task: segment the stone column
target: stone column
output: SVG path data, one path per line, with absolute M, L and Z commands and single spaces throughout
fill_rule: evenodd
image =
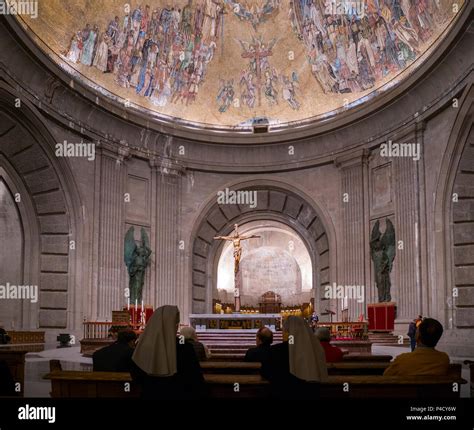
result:
M 181 312 L 181 321 L 184 321 L 185 306 L 187 290 L 184 284 L 184 273 L 185 269 L 184 252 L 180 249 L 181 233 L 182 229 L 179 223 L 181 207 L 182 178 L 185 170 L 179 165 L 167 158 L 153 161 L 156 189 L 156 196 L 155 267 L 155 306 L 170 305 L 177 305 Z
M 124 268 L 123 257 L 124 197 L 126 170 L 124 160 L 129 154 L 128 149 L 119 149 L 107 148 L 103 146 L 98 154 L 96 174 L 96 206 L 95 217 L 97 221 L 94 225 L 95 232 L 94 236 L 97 244 L 95 261 L 97 265 L 93 284 L 93 309 L 92 320 L 111 320 L 113 310 L 120 310 L 124 300 L 124 294 L 122 282 L 122 272 Z
M 421 279 L 422 275 L 421 255 L 424 238 L 421 233 L 420 218 L 420 205 L 423 201 L 420 197 L 420 188 L 425 185 L 420 183 L 420 171 L 423 165 L 423 153 L 417 162 L 411 157 L 393 157 L 395 206 L 395 228 L 397 244 L 397 252 L 392 273 L 392 298 L 395 291 L 395 296 L 393 300 L 397 302 L 397 320 L 407 321 L 411 320 L 422 311 L 421 301 L 422 297 Z M 393 143 L 421 143 L 416 140 L 421 139 L 415 127 L 411 127 L 405 134 L 392 138 Z
M 369 235 L 368 228 L 369 224 L 367 204 L 368 200 L 367 173 L 367 163 L 368 151 L 360 150 L 353 153 L 336 158 L 336 166 L 340 169 L 341 177 L 341 214 L 342 224 L 341 228 L 342 240 L 340 249 L 341 261 L 342 266 L 340 276 L 342 286 L 362 286 L 365 294 L 368 290 L 368 270 L 370 270 L 367 259 L 370 259 L 369 250 Z M 349 320 L 354 321 L 361 313 L 365 314 L 366 302 L 359 303 L 356 299 L 349 299 L 347 301 L 349 312 Z M 341 300 L 338 300 L 338 315 L 341 310 Z

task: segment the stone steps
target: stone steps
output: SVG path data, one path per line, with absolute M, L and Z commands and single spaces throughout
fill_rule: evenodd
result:
M 197 332 L 199 341 L 200 341 L 208 347 L 212 355 L 212 360 L 216 361 L 221 360 L 242 360 L 248 349 L 256 346 L 256 331 L 248 332 L 240 331 L 236 332 L 229 330 L 227 331 L 211 332 L 207 331 L 203 332 Z M 282 336 L 281 332 L 274 333 L 274 343 L 280 343 L 282 340 Z
M 386 346 L 398 346 L 402 347 L 405 346 L 409 346 L 410 342 L 408 338 L 404 336 L 402 345 L 399 342 L 399 337 L 390 332 L 390 333 L 369 332 L 368 336 L 370 341 L 375 345 Z

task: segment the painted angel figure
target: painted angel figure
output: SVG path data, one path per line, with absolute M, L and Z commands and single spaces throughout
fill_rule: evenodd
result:
M 217 96 L 217 101 L 219 104 L 219 112 L 223 113 L 226 112 L 233 102 L 235 93 L 233 85 L 233 80 L 228 81 L 226 82 L 222 80 L 221 83 L 221 87 Z
M 391 289 L 390 273 L 392 269 L 393 263 L 396 253 L 396 242 L 394 226 L 390 220 L 386 218 L 386 229 L 384 234 L 382 235 L 380 231 L 380 225 L 379 221 L 376 222 L 372 230 L 370 243 L 371 255 L 374 264 L 375 278 L 378 293 L 378 297 L 379 303 L 391 301 L 390 287 Z
M 301 107 L 296 97 L 296 87 L 298 86 L 297 79 L 294 71 L 291 79 L 287 76 L 283 76 L 282 79 L 283 90 L 282 93 L 283 99 L 295 110 L 297 110 Z
M 131 303 L 140 303 L 142 299 L 142 293 L 146 269 L 150 262 L 150 256 L 152 252 L 150 248 L 148 235 L 143 227 L 141 230 L 141 243 L 134 240 L 134 228 L 132 225 L 126 234 L 124 244 L 124 258 L 129 276 L 129 281 L 130 299 Z

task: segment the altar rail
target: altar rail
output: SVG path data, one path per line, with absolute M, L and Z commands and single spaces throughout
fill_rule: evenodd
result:
M 331 332 L 331 337 L 336 338 L 343 340 L 345 339 L 349 340 L 353 339 L 362 340 L 368 340 L 368 322 L 320 322 L 315 325 L 318 327 L 328 327 Z
M 45 331 L 8 331 L 7 333 L 11 339 L 10 343 L 13 344 L 45 344 Z
M 127 323 L 109 322 L 91 322 L 83 321 L 83 339 L 107 339 L 109 334 L 109 330 L 113 327 L 121 327 L 126 328 L 131 326 Z

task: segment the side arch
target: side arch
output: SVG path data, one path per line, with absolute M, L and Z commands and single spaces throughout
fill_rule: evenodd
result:
M 212 239 L 217 235 L 227 235 L 231 232 L 235 223 L 241 224 L 257 220 L 271 220 L 278 221 L 289 226 L 299 234 L 311 255 L 313 270 L 313 285 L 317 294 L 315 300 L 319 305 L 323 295 L 321 288 L 335 280 L 335 242 L 334 231 L 331 227 L 329 219 L 318 206 L 308 197 L 290 185 L 280 181 L 261 179 L 256 179 L 227 185 L 231 189 L 237 191 L 257 191 L 257 204 L 255 208 L 238 204 L 224 205 L 218 205 L 215 197 L 206 204 L 196 222 L 192 237 L 192 249 L 191 268 L 192 272 L 191 291 L 192 313 L 206 313 L 211 312 L 213 294 L 217 277 L 217 263 L 223 244 Z
M 16 178 L 17 188 L 21 188 L 26 198 L 21 202 L 30 201 L 30 208 L 22 212 L 22 217 L 27 217 L 27 224 L 36 227 L 32 237 L 31 261 L 38 263 L 31 266 L 32 278 L 36 280 L 40 293 L 36 314 L 37 318 L 32 317 L 28 328 L 42 328 L 79 330 L 82 317 L 83 303 L 78 298 L 77 286 L 80 280 L 76 276 L 76 259 L 80 252 L 81 224 L 78 220 L 81 206 L 79 194 L 76 187 L 67 161 L 54 156 L 55 139 L 48 130 L 46 122 L 33 107 L 23 100 L 20 108 L 14 108 L 16 96 L 1 84 L 0 89 L 0 164 L 9 174 L 10 178 Z M 75 240 L 77 245 L 74 255 L 69 252 L 69 240 Z
M 469 342 L 474 332 L 474 133 L 474 86 L 468 85 L 461 94 L 459 111 L 453 126 L 443 161 L 437 185 L 435 207 L 435 237 L 436 261 L 435 276 L 432 280 L 432 288 L 435 293 L 431 308 L 432 314 L 442 322 L 447 331 L 441 340 L 442 345 L 453 356 L 468 356 L 474 354 L 474 349 Z

